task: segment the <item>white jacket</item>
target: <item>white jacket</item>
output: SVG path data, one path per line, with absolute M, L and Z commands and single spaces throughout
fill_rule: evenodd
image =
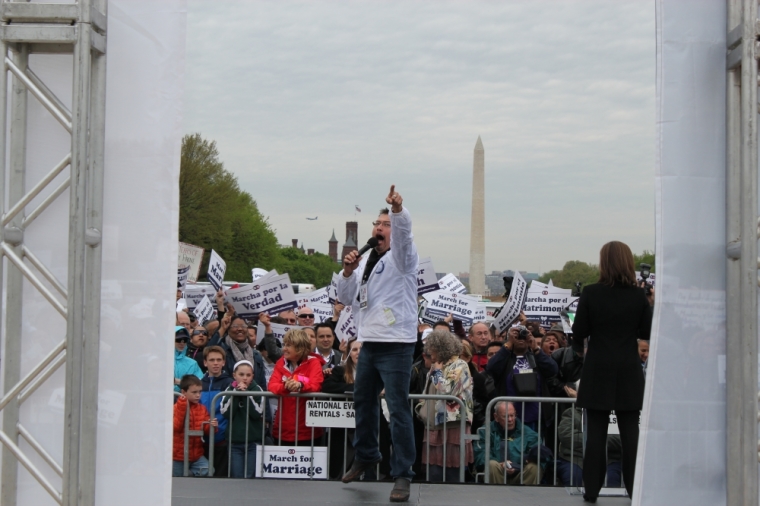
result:
M 338 299 L 345 305 L 351 305 L 359 341 L 417 343 L 417 273 L 419 260 L 411 229 L 411 216 L 405 207 L 398 213 L 390 213 L 391 229 L 390 250 L 378 261 L 368 279 L 367 307 L 361 310 L 358 298 L 360 284 L 369 255 L 364 256 L 357 267 L 350 276 L 345 277 L 342 271 L 338 278 L 337 289 Z

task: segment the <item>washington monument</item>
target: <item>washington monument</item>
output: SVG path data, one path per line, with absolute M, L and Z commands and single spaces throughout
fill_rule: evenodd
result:
M 484 294 L 485 290 L 485 245 L 484 190 L 484 148 L 479 135 L 474 149 L 471 222 L 470 255 L 469 280 L 470 294 Z

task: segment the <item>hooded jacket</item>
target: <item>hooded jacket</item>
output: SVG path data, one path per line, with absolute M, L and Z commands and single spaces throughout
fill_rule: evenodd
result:
M 359 341 L 382 342 L 415 343 L 417 339 L 417 272 L 419 259 L 413 239 L 411 218 L 407 209 L 403 208 L 399 213 L 389 212 L 391 225 L 390 250 L 378 260 L 368 278 L 367 285 L 367 308 L 361 309 L 358 298 L 362 278 L 369 255 L 364 256 L 355 270 L 347 278 L 342 273 L 338 276 L 337 291 L 339 300 L 344 301 L 346 305 L 351 304 Z
M 253 443 L 262 444 L 262 433 L 263 429 L 262 420 L 265 413 L 266 397 L 258 396 L 222 396 L 221 401 L 221 413 L 225 420 L 226 431 L 228 440 L 231 444 L 238 444 Z M 261 387 L 254 381 L 247 387 L 246 392 L 262 392 Z M 225 391 L 229 392 L 237 391 L 231 384 Z
M 192 431 L 202 430 L 208 434 L 210 425 L 202 422 L 208 422 L 210 418 L 209 413 L 203 405 L 199 403 L 189 403 L 185 397 L 180 397 L 174 405 L 173 420 L 173 452 L 172 459 L 175 461 L 184 461 L 184 449 L 185 419 L 188 409 L 188 404 L 190 408 L 188 429 Z M 189 436 L 188 441 L 189 446 L 188 459 L 190 463 L 194 462 L 204 455 L 204 450 L 201 438 L 200 436 Z
M 179 351 L 175 349 L 174 351 L 175 355 L 174 368 L 174 376 L 176 379 L 180 379 L 184 376 L 190 374 L 197 376 L 199 379 L 203 378 L 203 374 L 196 361 L 185 355 L 185 350 Z M 179 392 L 179 386 L 175 384 L 174 388 L 175 392 Z
M 280 396 L 280 406 L 274 419 L 272 433 L 275 440 L 281 439 L 285 441 L 296 441 L 296 422 L 298 425 L 298 441 L 311 440 L 312 428 L 306 426 L 306 398 L 294 398 L 284 386 L 284 381 L 293 376 L 304 385 L 300 393 L 320 392 L 324 378 L 322 371 L 324 360 L 316 354 L 310 354 L 296 367 L 292 373 L 288 370 L 285 364 L 285 358 L 281 357 L 276 364 L 268 386 L 269 391 Z M 320 437 L 323 433 L 323 428 L 314 428 L 314 438 Z M 296 405 L 298 405 L 298 420 L 296 420 Z
M 210 377 L 207 372 L 202 379 L 202 390 L 200 403 L 203 404 L 210 413 L 212 401 L 217 394 L 227 389 L 233 380 L 223 368 L 219 377 Z M 218 422 L 219 429 L 215 436 L 215 444 L 221 444 L 225 442 L 225 438 L 227 425 L 227 420 L 221 412 L 220 407 L 222 400 L 220 396 L 215 403 L 214 415 Z

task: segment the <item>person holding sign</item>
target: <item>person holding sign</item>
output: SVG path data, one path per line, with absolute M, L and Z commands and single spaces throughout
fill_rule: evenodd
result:
M 410 213 L 402 205 L 403 199 L 392 184 L 386 200 L 392 209 L 383 209 L 373 225 L 373 238 L 378 242 L 367 257 L 362 257 L 355 250 L 344 257 L 342 274 L 337 279 L 337 299 L 351 305 L 359 341 L 363 343 L 354 389 L 354 398 L 356 414 L 355 459 L 352 466 L 343 477 L 342 482 L 348 483 L 357 479 L 367 470 L 382 460 L 378 439 L 379 393 L 385 388 L 385 397 L 391 416 L 391 436 L 393 443 L 391 462 L 391 475 L 396 482 L 389 498 L 393 502 L 408 501 L 413 474 L 411 467 L 415 460 L 413 422 L 408 403 L 408 394 L 413 354 L 417 338 L 417 272 L 419 259 L 413 239 Z
M 583 462 L 584 500 L 595 503 L 604 481 L 606 468 L 606 444 L 610 410 L 616 410 L 622 447 L 622 474 L 628 495 L 632 497 L 639 431 L 639 412 L 643 405 L 644 377 L 638 351 L 637 339 L 649 339 L 651 328 L 651 309 L 644 290 L 637 286 L 633 255 L 629 247 L 621 242 L 613 241 L 604 245 L 600 252 L 600 278 L 597 284 L 586 286 L 580 297 L 574 323 L 572 347 L 579 356 L 584 354 L 584 339 L 589 338 L 576 405 L 587 410 L 588 423 L 586 452 Z

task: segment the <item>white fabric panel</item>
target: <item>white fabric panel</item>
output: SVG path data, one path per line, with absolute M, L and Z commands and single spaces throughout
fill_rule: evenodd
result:
M 186 0 L 109 0 L 105 192 L 103 243 L 103 287 L 100 370 L 100 422 L 97 435 L 97 504 L 110 506 L 143 504 L 171 505 L 171 480 L 173 345 L 178 219 L 178 185 L 182 122 L 186 28 Z M 64 372 L 62 368 L 22 405 L 20 421 L 60 464 L 63 451 L 63 398 Z M 25 280 L 23 325 L 22 376 L 65 337 L 65 321 Z M 65 286 L 67 282 L 68 198 L 67 191 L 26 230 L 25 243 Z M 29 95 L 28 164 L 27 191 L 70 150 L 70 135 Z M 71 104 L 72 56 L 32 56 L 30 66 L 69 108 Z M 38 506 L 56 503 L 20 465 L 18 504 Z M 23 441 L 21 446 L 59 491 L 62 481 Z M 47 190 L 27 208 L 27 214 L 48 194 Z M 68 176 L 68 168 L 55 181 L 53 188 Z
M 637 463 L 634 505 L 725 505 L 725 378 L 723 366 L 725 358 L 725 72 L 726 5 L 724 0 L 657 0 L 657 116 L 656 219 L 657 297 Z

